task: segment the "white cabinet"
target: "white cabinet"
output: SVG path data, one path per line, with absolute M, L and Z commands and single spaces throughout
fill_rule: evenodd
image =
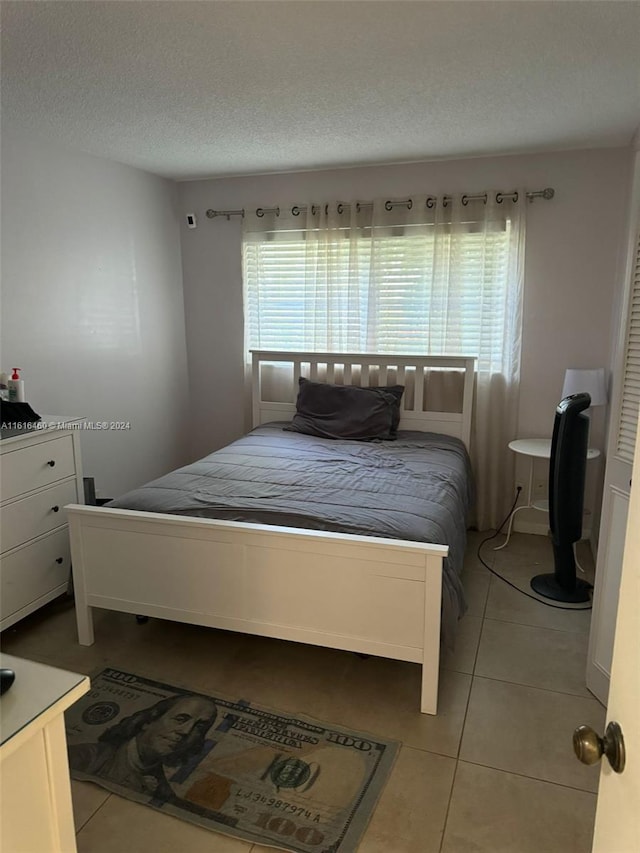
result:
M 3 654 L 0 664 L 15 671 L 15 682 L 1 700 L 0 738 L 0 849 L 5 853 L 75 853 L 76 845 L 63 713 L 88 690 L 90 685 L 88 677 Z
M 0 631 L 65 592 L 70 575 L 70 554 L 65 505 L 69 503 L 83 503 L 83 485 L 80 454 L 79 431 L 73 427 L 81 423 L 77 419 L 45 417 L 37 427 L 22 434 L 8 435 L 0 440 L 0 555 Z

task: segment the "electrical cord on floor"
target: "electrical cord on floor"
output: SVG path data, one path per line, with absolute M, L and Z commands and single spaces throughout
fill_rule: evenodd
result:
M 575 607 L 552 604 L 525 591 L 504 577 L 485 562 L 481 555 L 481 548 L 488 542 L 494 539 L 501 533 L 502 529 L 511 516 L 517 504 L 522 487 L 518 486 L 516 492 L 516 496 L 512 505 L 507 515 L 494 533 L 483 540 L 479 543 L 477 551 L 477 557 L 485 568 L 494 575 L 517 591 L 529 598 L 543 605 L 556 609 L 575 611 L 583 611 L 592 609 L 592 605 L 585 607 Z M 593 589 L 592 585 L 589 586 Z

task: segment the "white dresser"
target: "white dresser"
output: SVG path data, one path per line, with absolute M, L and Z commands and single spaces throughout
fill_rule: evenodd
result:
M 0 700 L 0 849 L 4 853 L 76 853 L 76 844 L 63 712 L 90 689 L 89 677 L 3 654 L 0 664 L 15 671 L 15 683 Z
M 81 423 L 80 419 L 43 416 L 42 425 L 23 434 L 3 435 L 0 443 L 0 631 L 4 629 L 66 591 L 70 575 L 70 547 L 64 507 L 70 503 L 84 503 L 84 495 L 80 454 L 80 432 L 73 426 Z

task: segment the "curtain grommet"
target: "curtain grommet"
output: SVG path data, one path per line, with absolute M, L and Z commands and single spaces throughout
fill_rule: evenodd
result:
M 468 204 L 468 196 L 465 194 L 464 193 L 461 197 L 461 202 L 463 206 L 467 206 Z
M 411 198 L 410 198 L 405 201 L 395 201 L 387 200 L 384 206 L 386 211 L 391 211 L 396 206 L 404 206 L 409 210 L 413 207 L 413 202 Z
M 296 205 L 292 207 L 291 212 L 293 216 L 298 216 L 300 213 L 300 208 Z
M 426 207 L 430 209 L 433 209 L 436 205 L 437 201 L 436 197 L 429 196 L 426 200 Z
M 256 216 L 260 218 L 264 217 L 264 211 L 262 208 L 258 208 L 256 211 Z

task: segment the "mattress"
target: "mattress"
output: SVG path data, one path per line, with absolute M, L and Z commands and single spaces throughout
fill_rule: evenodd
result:
M 472 498 L 472 478 L 468 454 L 461 440 L 440 434 L 400 430 L 397 440 L 364 442 L 327 439 L 285 431 L 281 422 L 260 426 L 238 440 L 192 464 L 172 472 L 109 503 L 110 507 L 303 528 L 449 545 L 449 556 L 444 560 L 442 630 L 444 644 L 451 647 L 457 621 L 466 608 L 460 577 L 466 541 L 466 521 Z

